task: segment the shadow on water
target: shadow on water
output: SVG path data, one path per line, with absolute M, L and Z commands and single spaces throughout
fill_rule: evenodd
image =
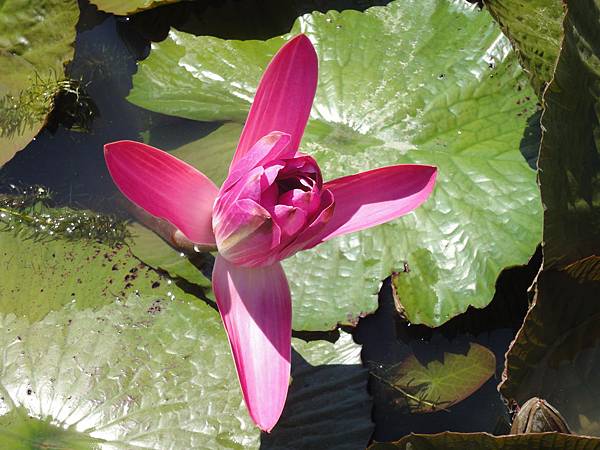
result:
M 464 432 L 486 431 L 492 433 L 505 433 L 510 419 L 507 409 L 496 388 L 503 368 L 504 355 L 521 324 L 528 307 L 528 289 L 537 273 L 541 260 L 541 252 L 539 248 L 527 266 L 510 268 L 501 273 L 496 285 L 496 294 L 488 307 L 481 309 L 469 308 L 467 312 L 434 329 L 418 325 L 411 325 L 400 317 L 395 309 L 390 281 L 386 280 L 380 292 L 380 305 L 376 314 L 361 320 L 354 334 L 355 341 L 363 345 L 362 358 L 367 367 L 391 366 L 413 354 L 423 364 L 436 360 L 442 360 L 444 352 L 460 353 L 465 354 L 470 343 L 477 343 L 486 347 L 495 354 L 497 366 L 496 374 L 471 396 L 446 410 L 425 414 L 410 413 L 398 393 L 371 377 L 370 387 L 374 400 L 373 418 L 376 425 L 373 439 L 379 441 L 395 440 L 410 433 L 434 433 L 448 430 Z
M 539 152 L 541 137 L 542 135 L 541 122 L 540 122 L 542 110 L 538 108 L 527 120 L 527 125 L 524 131 L 524 133 L 519 145 L 520 152 L 532 169 L 537 170 L 537 161 Z

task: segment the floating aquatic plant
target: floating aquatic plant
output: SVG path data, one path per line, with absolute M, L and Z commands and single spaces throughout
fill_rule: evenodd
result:
M 82 81 L 57 77 L 56 73 L 52 72 L 45 79 L 36 72 L 33 76 L 30 86 L 22 90 L 17 95 L 7 94 L 0 98 L 0 137 L 10 138 L 23 134 L 37 124 L 45 120 L 49 110 L 59 105 L 59 111 L 55 112 L 49 120 L 53 125 L 54 130 L 60 123 L 77 131 L 89 131 L 94 116 L 98 113 L 97 108 L 91 99 L 85 92 L 85 85 Z
M 99 241 L 111 245 L 122 242 L 127 238 L 128 234 L 125 222 L 114 216 L 96 213 L 88 210 L 76 209 L 65 207 L 58 207 L 53 200 L 53 195 L 47 188 L 40 186 L 31 186 L 20 188 L 14 185 L 10 185 L 11 193 L 0 193 L 0 231 L 13 231 L 18 233 L 23 237 L 40 241 L 51 239 L 60 238 L 71 240 L 84 240 Z
M 214 293 L 229 339 L 243 395 L 251 417 L 262 430 L 269 432 L 279 420 L 288 392 L 291 356 L 291 296 L 287 280 L 280 261 L 300 251 L 309 249 L 338 236 L 376 226 L 406 214 L 418 207 L 428 198 L 434 187 L 437 169 L 427 165 L 409 164 L 388 166 L 324 182 L 317 161 L 298 150 L 310 114 L 317 83 L 317 55 L 309 39 L 302 34 L 287 43 L 272 60 L 260 82 L 226 180 L 220 189 L 201 172 L 165 152 L 138 142 L 120 141 L 105 145 L 105 156 L 110 175 L 125 196 L 152 215 L 168 220 L 185 237 L 203 249 L 218 250 L 212 277 Z

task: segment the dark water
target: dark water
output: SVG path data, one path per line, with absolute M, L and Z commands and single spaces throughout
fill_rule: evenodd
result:
M 97 112 L 88 133 L 76 132 L 58 124 L 53 132 L 45 130 L 23 151 L 4 167 L 0 173 L 3 180 L 25 185 L 43 184 L 54 192 L 56 203 L 108 212 L 117 212 L 112 198 L 116 191 L 105 167 L 102 152 L 104 143 L 124 139 L 141 140 L 150 136 L 150 144 L 169 150 L 208 134 L 219 125 L 176 118 L 146 111 L 126 101 L 137 62 L 148 55 L 151 40 L 163 40 L 171 25 L 192 33 L 239 39 L 264 39 L 288 31 L 297 15 L 315 10 L 342 9 L 360 9 L 388 2 L 342 1 L 219 1 L 185 2 L 140 14 L 131 19 L 114 17 L 100 12 L 86 2 L 81 3 L 82 14 L 75 46 L 75 57 L 67 72 L 71 78 L 83 80 Z M 472 310 L 436 330 L 410 325 L 394 311 L 389 280 L 385 282 L 380 295 L 380 308 L 376 314 L 363 320 L 353 332 L 356 341 L 363 345 L 363 360 L 366 365 L 390 365 L 413 353 L 422 363 L 441 358 L 444 352 L 465 352 L 470 342 L 482 344 L 494 352 L 497 360 L 497 374 L 472 396 L 446 411 L 424 414 L 411 414 L 396 404 L 399 395 L 372 378 L 370 388 L 375 400 L 373 419 L 376 425 L 374 439 L 383 441 L 397 439 L 410 432 L 469 431 L 505 432 L 509 418 L 508 410 L 496 389 L 503 366 L 505 353 L 521 322 L 527 307 L 527 290 L 539 264 L 539 254 L 527 267 L 508 270 L 499 278 L 496 297 L 490 306 L 483 310 Z M 331 338 L 335 333 L 296 333 L 301 337 Z
M 451 320 L 439 328 L 433 329 L 422 326 L 411 325 L 400 317 L 395 310 L 390 282 L 386 279 L 379 296 L 380 307 L 375 315 L 362 319 L 354 333 L 355 340 L 363 345 L 362 358 L 366 366 L 377 365 L 389 366 L 412 354 L 423 364 L 436 360 L 442 360 L 444 352 L 467 354 L 469 343 L 479 343 L 493 352 L 496 358 L 496 374 L 471 396 L 447 410 L 424 414 L 412 414 L 396 404 L 400 396 L 391 389 L 372 377 L 369 385 L 375 401 L 373 416 L 376 426 L 373 440 L 384 441 L 395 440 L 409 433 L 433 433 L 445 431 L 469 432 L 484 431 L 496 434 L 508 433 L 510 426 L 509 409 L 496 389 L 504 367 L 504 355 L 521 324 L 528 307 L 528 290 L 541 264 L 541 252 L 537 251 L 528 266 L 508 269 L 501 274 L 497 283 L 495 296 L 489 306 L 483 309 L 470 308 L 466 313 Z

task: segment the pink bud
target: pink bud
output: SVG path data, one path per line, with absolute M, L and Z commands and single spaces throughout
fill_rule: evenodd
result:
M 272 136 L 282 134 L 271 133 L 259 141 L 250 151 L 248 159 L 259 160 L 257 167 L 245 167 L 247 173 L 239 174 L 244 168 L 239 165 L 233 169 L 215 201 L 213 216 L 213 229 L 220 254 L 234 264 L 250 267 L 269 265 L 281 259 L 285 249 L 297 239 L 319 216 L 323 209 L 331 207 L 331 196 L 327 195 L 327 202 L 322 202 L 323 183 L 320 168 L 312 157 L 298 153 L 291 154 L 283 149 L 277 152 L 269 150 L 281 144 Z M 252 153 L 270 154 L 274 159 L 252 158 Z M 285 252 L 286 257 L 292 253 Z

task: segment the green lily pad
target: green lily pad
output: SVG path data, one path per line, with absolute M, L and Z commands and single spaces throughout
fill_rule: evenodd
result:
M 248 416 L 239 388 L 228 343 L 218 313 L 203 303 L 132 297 L 126 302 L 114 302 L 98 310 L 78 310 L 69 305 L 33 324 L 12 314 L 4 314 L 0 319 L 0 342 L 4 351 L 0 372 L 0 410 L 6 415 L 22 409 L 30 416 L 57 427 L 102 441 L 102 449 L 154 448 L 217 448 L 246 449 L 260 447 L 261 435 Z M 328 430 L 337 429 L 338 442 L 329 448 L 360 448 L 367 444 L 371 434 L 370 405 L 366 391 L 367 375 L 360 365 L 360 347 L 353 343 L 350 335 L 343 335 L 335 344 L 319 342 L 305 343 L 293 340 L 302 357 L 318 366 L 310 367 L 307 362 L 294 364 L 292 386 L 286 414 L 269 438 L 275 440 L 280 430 L 296 430 L 295 442 L 310 438 L 297 432 L 301 430 L 315 431 L 314 438 L 326 437 Z M 329 400 L 339 398 L 344 391 L 348 397 L 347 407 L 361 409 L 350 414 L 348 419 L 332 410 Z M 26 437 L 32 434 L 31 426 L 40 426 L 37 422 L 14 429 L 2 429 L 10 420 L 0 421 L 0 439 L 10 431 Z M 310 414 L 296 402 L 312 402 Z M 315 389 L 321 395 L 314 403 Z M 278 448 L 277 442 L 272 440 L 271 448 Z
M 485 0 L 484 4 L 499 24 L 503 31 L 511 41 L 524 68 L 529 74 L 533 88 L 541 98 L 546 85 L 552 78 L 562 39 L 562 22 L 564 14 L 564 8 L 561 0 Z
M 541 238 L 541 206 L 534 174 L 518 150 L 528 116 L 535 112 L 535 97 L 509 46 L 490 16 L 465 3 L 442 0 L 392 2 L 384 7 L 373 7 L 362 13 L 354 11 L 315 13 L 300 17 L 288 35 L 265 41 L 225 41 L 210 37 L 199 37 L 172 30 L 165 41 L 155 45 L 149 57 L 140 64 L 128 99 L 137 105 L 160 112 L 193 119 L 244 122 L 260 76 L 275 51 L 292 36 L 303 31 L 314 41 L 320 60 L 319 86 L 311 117 L 301 148 L 318 159 L 326 180 L 385 165 L 403 163 L 436 164 L 439 168 L 438 184 L 431 199 L 417 211 L 391 223 L 331 241 L 312 250 L 298 254 L 284 262 L 295 301 L 294 328 L 314 330 L 332 328 L 338 323 L 350 324 L 377 308 L 376 295 L 384 278 L 408 264 L 410 271 L 395 284 L 404 315 L 412 322 L 438 326 L 471 306 L 483 307 L 493 298 L 494 284 L 503 267 L 526 263 Z
M 61 88 L 59 81 L 64 77 L 64 66 L 73 56 L 73 44 L 76 32 L 75 28 L 79 15 L 79 8 L 76 0 L 5 0 L 0 3 L 0 167 L 13 157 L 16 152 L 24 148 L 40 131 L 53 105 L 53 97 Z
M 181 252 L 172 247 L 154 232 L 138 224 L 135 223 L 128 226 L 128 230 L 132 236 L 126 240 L 133 255 L 152 268 L 161 270 L 166 272 L 172 277 L 180 277 L 191 283 L 204 288 L 210 288 L 211 282 L 202 271 L 203 266 L 207 265 L 206 256 L 201 254 L 192 257 L 188 257 Z
M 17 408 L 12 410 L 7 414 L 0 416 L 0 443 L 3 447 L 13 450 L 50 449 L 59 450 L 101 450 L 101 441 L 70 429 L 65 429 L 51 424 L 49 420 L 42 420 L 34 418 L 28 416 L 24 408 Z
M 600 439 L 556 433 L 538 433 L 518 435 L 496 436 L 486 433 L 458 433 L 447 432 L 433 435 L 419 434 L 407 436 L 396 442 L 390 443 L 376 443 L 369 447 L 369 450 L 519 450 L 523 449 L 532 450 L 596 450 L 600 449 Z
M 471 342 L 467 354 L 451 353 L 444 353 L 442 361 L 435 360 L 423 365 L 414 355 L 410 355 L 402 361 L 382 371 L 377 377 L 396 390 L 403 394 L 408 406 L 413 413 L 426 413 L 435 412 L 452 406 L 468 397 L 481 387 L 495 373 L 496 365 L 496 360 L 493 352 L 481 345 Z
M 180 1 L 181 0 L 123 0 L 125 1 L 117 0 L 91 0 L 91 3 L 97 6 L 100 10 L 118 15 L 127 15 L 132 14 L 159 6 Z
M 134 257 L 126 247 L 119 245 L 112 247 L 95 242 L 69 241 L 57 239 L 46 242 L 37 242 L 32 239 L 22 239 L 19 234 L 8 232 L 0 232 L 0 264 L 2 268 L 2 282 L 0 286 L 0 313 L 13 313 L 20 317 L 26 317 L 31 321 L 39 320 L 50 311 L 59 310 L 64 304 L 70 304 L 77 309 L 95 307 L 114 302 L 116 298 L 123 299 L 136 292 L 159 295 L 167 297 L 181 297 L 186 295 L 169 280 L 147 267 Z

